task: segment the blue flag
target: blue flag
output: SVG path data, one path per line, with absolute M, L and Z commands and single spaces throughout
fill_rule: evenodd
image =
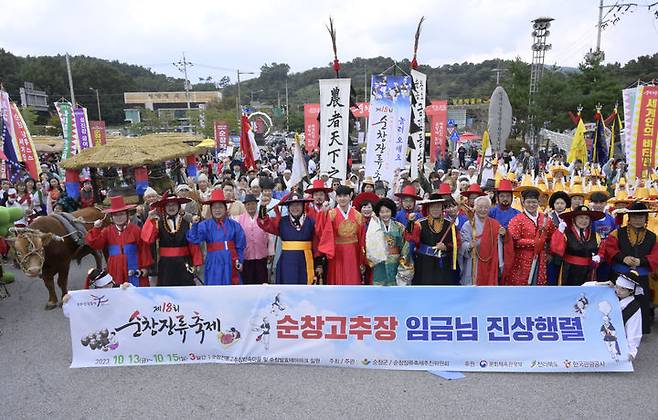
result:
M 592 161 L 600 163 L 601 165 L 605 164 L 608 160 L 608 154 L 609 152 L 606 139 L 605 140 L 604 128 L 605 128 L 602 114 L 599 113 L 599 117 L 596 124 L 596 129 L 594 135 Z

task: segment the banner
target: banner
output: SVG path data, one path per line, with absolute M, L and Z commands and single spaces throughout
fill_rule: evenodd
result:
M 635 87 L 622 90 L 624 121 L 624 130 L 623 134 L 624 148 L 627 165 L 627 170 L 629 174 L 635 174 L 635 148 L 632 140 L 633 138 L 633 125 L 635 110 L 635 104 L 639 87 Z
M 411 105 L 412 115 L 412 123 L 410 131 L 410 137 L 414 147 L 411 151 L 410 167 L 411 171 L 411 179 L 418 179 L 419 168 L 423 168 L 425 160 L 425 131 L 426 109 L 426 84 L 427 76 L 424 74 L 412 69 L 411 74 L 413 80 L 412 99 Z
M 93 140 L 93 145 L 105 145 L 107 140 L 106 132 L 105 121 L 90 121 L 90 126 L 91 136 Z
M 16 137 L 14 134 L 13 120 L 11 116 L 9 96 L 7 92 L 3 90 L 0 90 L 0 122 L 2 126 L 2 130 L 1 134 L 2 140 L 2 151 L 6 158 L 5 162 L 4 157 L 1 162 L 0 173 L 0 177 L 5 178 L 10 178 L 10 175 L 18 173 L 10 168 L 14 167 L 15 168 L 18 163 L 18 146 L 15 142 Z
M 348 144 L 350 87 L 351 79 L 320 79 L 319 83 L 320 89 L 320 173 L 327 173 L 329 177 L 345 180 L 347 176 L 347 164 Z
M 352 107 L 351 109 L 352 115 L 356 118 L 368 118 L 369 116 L 369 108 L 370 104 L 367 102 L 357 102 L 356 107 Z
M 386 180 L 392 185 L 397 170 L 402 169 L 405 165 L 411 115 L 411 77 L 405 76 L 372 75 L 371 82 L 371 95 L 368 126 L 366 137 L 367 150 L 366 151 L 365 176 L 372 176 L 374 180 Z
M 55 106 L 59 116 L 62 127 L 64 143 L 63 141 L 62 160 L 65 160 L 75 154 L 76 146 L 74 131 L 75 132 L 73 112 L 71 103 L 63 101 L 55 102 Z
M 632 132 L 631 145 L 635 153 L 635 171 L 634 175 L 641 179 L 648 179 L 656 165 L 655 160 L 658 145 L 657 140 L 658 130 L 656 126 L 656 112 L 658 105 L 658 86 L 639 86 L 638 96 L 636 100 L 636 110 L 632 122 L 633 129 Z
M 432 105 L 429 106 L 426 111 L 430 118 L 430 162 L 435 163 L 438 157 L 444 158 L 446 154 L 446 141 L 447 119 L 447 100 L 440 100 L 438 101 L 432 101 Z
M 88 148 L 93 147 L 93 140 L 90 136 L 88 128 L 89 128 L 87 113 L 87 109 L 82 107 L 78 107 L 74 109 L 75 130 L 79 141 L 77 146 L 79 147 L 78 151 Z
M 217 149 L 225 150 L 228 146 L 229 140 L 229 126 L 226 122 L 215 120 L 213 122 L 213 129 L 215 144 Z
M 64 306 L 64 312 L 70 319 L 73 367 L 84 367 L 200 363 L 256 363 L 385 369 L 418 370 L 546 372 L 592 371 L 632 371 L 618 299 L 612 288 L 604 286 L 580 287 L 474 287 L 461 286 L 394 287 L 275 285 L 246 285 L 242 286 L 169 287 L 83 290 L 70 292 L 70 299 Z
M 15 139 L 18 146 L 17 151 L 19 155 L 19 160 L 25 164 L 25 168 L 31 177 L 35 180 L 39 180 L 39 174 L 41 170 L 38 155 L 32 141 L 31 136 L 23 118 L 14 102 L 10 103 L 12 119 L 14 129 Z
M 319 127 L 318 116 L 320 112 L 320 104 L 312 104 L 304 104 L 304 130 L 305 136 L 304 140 L 307 153 L 311 154 L 314 150 L 318 148 L 319 142 Z

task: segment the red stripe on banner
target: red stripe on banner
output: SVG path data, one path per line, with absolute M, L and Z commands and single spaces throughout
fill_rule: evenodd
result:
M 242 115 L 241 120 L 240 146 L 244 159 L 244 167 L 248 169 L 255 167 L 254 155 L 249 137 L 249 131 L 251 128 L 249 121 L 246 115 Z
M 650 177 L 651 169 L 655 167 L 656 143 L 658 135 L 658 129 L 656 126 L 656 114 L 658 106 L 658 86 L 643 86 L 641 92 L 641 97 L 636 100 L 641 100 L 640 107 L 639 122 L 636 134 L 636 176 L 641 179 Z

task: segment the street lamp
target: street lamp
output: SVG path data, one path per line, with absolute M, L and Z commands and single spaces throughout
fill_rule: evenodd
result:
M 101 121 L 102 121 L 100 104 L 99 95 L 99 90 L 92 87 L 88 88 L 93 91 L 95 91 L 96 95 L 97 104 L 98 114 L 98 120 Z
M 252 75 L 256 73 L 252 72 L 242 72 L 238 69 L 237 71 L 236 69 L 237 77 L 237 92 L 236 103 L 238 120 L 238 124 L 240 123 L 241 119 L 241 107 L 240 86 L 240 75 Z

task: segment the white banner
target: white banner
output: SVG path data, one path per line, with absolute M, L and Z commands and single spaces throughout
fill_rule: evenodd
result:
M 635 139 L 634 130 L 634 123 L 636 114 L 639 109 L 639 104 L 637 100 L 640 86 L 635 87 L 622 90 L 624 121 L 624 128 L 623 132 L 624 144 L 627 166 L 627 170 L 629 174 L 635 174 L 636 170 L 636 144 L 633 143 Z
M 426 109 L 426 84 L 427 76 L 424 74 L 412 69 L 411 74 L 413 80 L 412 99 L 412 117 L 413 125 L 410 134 L 410 136 L 415 148 L 411 152 L 411 157 L 410 161 L 411 167 L 411 178 L 415 180 L 418 176 L 419 168 L 423 168 L 425 153 L 425 131 Z
M 397 287 L 276 285 L 247 285 L 241 286 L 156 287 L 70 291 L 70 299 L 63 308 L 70 321 L 72 356 L 71 367 L 90 367 L 198 363 L 259 363 L 380 369 L 544 372 L 551 371 L 632 371 L 618 299 L 611 287 L 467 287 L 459 286 Z
M 372 88 L 371 93 L 369 123 L 366 140 L 367 144 L 365 174 L 376 180 L 386 180 L 392 185 L 397 171 L 405 166 L 411 115 L 411 76 L 395 76 L 373 75 L 371 81 Z
M 345 180 L 347 176 L 347 163 L 348 145 L 350 84 L 352 79 L 323 79 L 319 81 L 320 91 L 320 172 L 328 173 L 330 177 Z

